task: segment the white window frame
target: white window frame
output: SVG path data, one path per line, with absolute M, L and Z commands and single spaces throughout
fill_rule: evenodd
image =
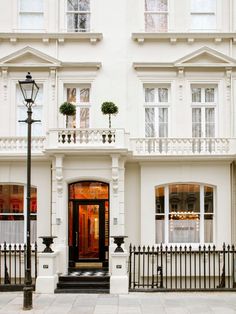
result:
M 168 32 L 169 28 L 169 7 L 170 3 L 169 5 L 170 0 L 167 0 L 167 11 L 146 11 L 145 8 L 145 1 L 147 0 L 144 0 L 144 18 L 145 32 L 164 32 L 164 33 Z M 146 17 L 147 14 L 161 14 L 159 15 L 163 14 L 166 14 L 167 16 L 167 25 L 166 30 L 157 30 L 151 31 L 147 30 Z
M 42 0 L 43 4 L 43 8 L 42 11 L 35 11 L 31 10 L 27 11 L 21 11 L 21 0 L 18 0 L 18 29 L 20 30 L 32 32 L 40 32 L 45 30 L 45 13 L 44 0 Z M 33 29 L 26 28 L 22 28 L 21 23 L 21 16 L 25 14 L 38 15 L 42 15 L 42 28 L 31 28 Z
M 91 28 L 91 0 L 88 1 L 90 1 L 89 6 L 90 4 L 90 10 L 88 11 L 81 11 L 79 10 L 69 11 L 67 7 L 68 7 L 67 4 L 68 0 L 65 0 L 65 13 L 66 11 L 65 18 L 65 23 L 67 32 L 90 32 Z M 71 14 L 76 14 L 81 15 L 79 14 L 85 15 L 89 15 L 89 25 L 88 29 L 76 29 L 78 30 L 72 29 L 68 29 L 68 15 Z
M 200 85 L 198 84 L 191 84 L 191 117 L 193 114 L 193 109 L 200 109 L 201 111 L 201 137 L 204 138 L 206 137 L 206 128 L 205 113 L 207 108 L 212 109 L 214 109 L 215 113 L 215 124 L 214 122 L 215 127 L 214 136 L 213 138 L 215 138 L 217 133 L 217 116 L 218 90 L 217 85 L 213 84 Z M 192 88 L 201 88 L 201 102 L 193 102 L 192 99 Z M 205 99 L 205 90 L 208 88 L 214 88 L 214 102 L 206 102 Z M 192 125 L 193 120 L 192 118 L 191 123 Z M 192 133 L 192 138 L 193 136 L 193 131 Z
M 192 3 L 196 0 L 191 0 L 190 7 L 190 29 L 193 31 L 215 31 L 217 28 L 217 0 L 215 0 L 215 9 L 212 11 L 207 11 L 203 9 L 202 10 L 194 11 L 192 8 Z M 194 28 L 192 24 L 192 20 L 193 16 L 204 16 L 202 15 L 209 16 L 214 16 L 215 18 L 215 23 L 214 27 L 208 28 L 206 29 L 201 27 L 195 28 Z
M 162 138 L 159 134 L 159 109 L 167 109 L 168 120 L 167 123 L 167 137 L 169 137 L 170 129 L 170 96 L 171 98 L 170 91 L 170 85 L 164 84 L 162 85 L 154 85 L 156 86 L 150 85 L 145 85 L 144 88 L 144 120 L 145 118 L 145 109 L 148 108 L 154 108 L 155 115 L 154 128 L 154 133 L 155 131 L 154 137 Z M 158 91 L 161 88 L 167 88 L 168 90 L 168 102 L 160 102 L 159 99 L 158 94 L 159 96 Z M 147 89 L 154 89 L 154 102 L 146 102 L 145 99 L 145 90 Z M 145 132 L 146 127 L 146 123 L 144 121 L 144 133 L 146 138 L 146 130 Z
M 75 104 L 76 108 L 76 128 L 81 128 L 80 123 L 80 109 L 86 108 L 84 109 L 89 109 L 89 123 L 88 121 L 89 126 L 88 128 L 92 127 L 91 126 L 91 85 L 89 84 L 65 84 L 64 87 L 64 101 L 68 101 L 67 98 L 67 88 L 76 88 L 76 95 L 80 95 L 80 90 L 84 88 L 88 88 L 89 90 L 89 102 L 78 102 L 78 100 Z M 78 92 L 79 90 L 79 94 Z
M 155 208 L 155 222 L 156 220 L 156 216 L 161 215 L 165 216 L 164 217 L 164 242 L 163 244 L 181 246 L 190 245 L 193 247 L 191 248 L 197 247 L 204 244 L 207 245 L 213 245 L 215 242 L 215 237 L 216 209 L 215 207 L 216 203 L 215 199 L 216 195 L 216 188 L 212 185 L 194 182 L 182 182 L 180 183 L 171 183 L 163 185 L 155 186 L 155 191 L 157 188 L 164 187 L 164 194 L 165 192 L 164 199 L 164 214 L 157 214 Z M 199 211 L 200 219 L 200 223 L 199 221 L 200 229 L 200 240 L 201 241 L 192 243 L 193 242 L 186 242 L 188 243 L 183 242 L 179 243 L 175 242 L 169 242 L 169 190 L 169 186 L 177 184 L 195 184 L 200 186 L 200 213 Z M 210 213 L 213 217 L 213 241 L 209 243 L 205 242 L 204 241 L 204 218 L 207 213 L 205 213 L 204 202 L 204 187 L 207 186 L 213 188 L 213 211 L 214 212 Z M 156 226 L 155 228 L 155 239 L 156 237 Z M 161 244 L 156 242 L 157 245 Z M 156 200 L 155 202 L 155 207 L 156 205 Z
M 18 183 L 14 183 L 10 182 L 12 183 L 0 183 L 0 185 L 12 185 L 23 186 L 23 213 L 21 214 L 14 213 L 13 215 L 16 216 L 24 216 L 23 221 L 24 223 L 27 219 L 27 186 L 26 184 Z M 19 244 L 26 243 L 26 231 L 27 227 L 25 222 L 24 224 L 24 230 L 23 239 L 24 239 L 22 243 L 13 243 L 15 244 Z M 36 225 L 37 226 L 38 204 L 37 205 L 37 213 L 30 213 L 31 216 L 36 216 Z M 38 188 L 32 185 L 31 184 L 31 188 L 36 188 L 37 198 L 37 204 L 38 202 Z M 1 213 L 2 216 L 7 216 L 12 215 L 9 213 Z M 37 241 L 37 228 L 36 229 L 35 241 Z M 32 241 L 32 236 L 31 239 L 31 244 L 35 244 Z M 0 243 L 4 243 L 2 242 L 0 242 Z

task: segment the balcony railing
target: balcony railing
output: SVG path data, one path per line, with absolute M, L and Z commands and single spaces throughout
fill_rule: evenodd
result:
M 233 146 L 235 140 L 226 138 L 131 138 L 130 141 L 131 145 L 131 149 L 134 155 L 227 155 L 231 153 L 235 153 L 236 151 Z
M 62 148 L 66 149 L 75 148 L 81 149 L 86 148 L 127 148 L 125 136 L 125 133 L 123 129 L 53 129 L 48 131 L 48 137 L 47 148 L 51 149 L 58 148 Z
M 0 153 L 12 154 L 13 153 L 26 153 L 27 147 L 27 137 L 0 137 Z M 45 137 L 32 137 L 31 145 L 32 153 L 42 153 L 43 150 L 45 145 Z

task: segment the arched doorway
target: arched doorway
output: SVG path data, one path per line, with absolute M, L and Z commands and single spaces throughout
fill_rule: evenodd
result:
M 69 233 L 68 237 L 69 251 L 69 267 L 103 267 L 108 266 L 109 229 L 109 186 L 107 183 L 96 181 L 80 181 L 69 185 L 69 200 L 68 213 Z

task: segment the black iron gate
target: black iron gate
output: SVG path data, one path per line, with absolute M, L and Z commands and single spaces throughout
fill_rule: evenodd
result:
M 130 245 L 129 256 L 129 291 L 205 291 L 236 290 L 235 277 L 236 266 L 235 263 L 235 249 L 233 244 L 232 246 L 223 244 L 223 248 L 219 250 L 214 246 L 199 246 L 197 250 L 193 250 L 191 246 L 174 246 L 163 246 L 163 245 L 152 247 L 138 246 L 138 247 Z

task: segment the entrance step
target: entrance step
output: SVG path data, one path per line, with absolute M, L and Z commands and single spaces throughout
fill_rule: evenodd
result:
M 67 274 L 59 277 L 59 281 L 55 290 L 55 293 L 96 293 L 100 294 L 109 293 L 110 287 L 110 277 L 107 269 L 85 269 L 87 270 L 82 269 L 78 270 L 71 271 Z

